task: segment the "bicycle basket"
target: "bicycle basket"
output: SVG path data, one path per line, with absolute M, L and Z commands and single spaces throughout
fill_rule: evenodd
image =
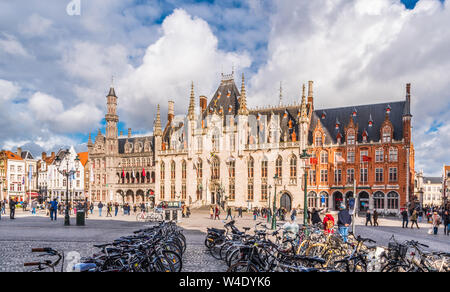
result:
M 407 246 L 398 243 L 392 242 L 388 245 L 389 252 L 388 254 L 390 258 L 394 259 L 403 258 L 406 256 L 408 248 Z

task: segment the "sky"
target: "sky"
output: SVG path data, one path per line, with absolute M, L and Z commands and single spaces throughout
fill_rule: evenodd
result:
M 168 99 L 174 100 L 176 114 L 186 114 L 191 85 L 194 81 L 196 96 L 203 95 L 211 98 L 219 83 L 221 73 L 231 73 L 233 67 L 238 77 L 242 72 L 246 75 L 248 103 L 250 107 L 278 103 L 280 81 L 283 85 L 283 102 L 292 103 L 300 101 L 302 84 L 314 79 L 315 109 L 352 105 L 405 100 L 405 83 L 412 83 L 413 140 L 416 153 L 416 170 L 424 170 L 425 175 L 440 175 L 443 163 L 450 164 L 450 81 L 450 5 L 448 0 L 229 0 L 225 1 L 137 0 L 46 0 L 20 0 L 14 1 L 0 0 L 0 148 L 12 150 L 19 146 L 31 150 L 38 158 L 42 151 L 54 151 L 66 145 L 74 145 L 79 152 L 85 150 L 88 134 L 95 136 L 99 128 L 104 132 L 105 97 L 113 83 L 118 97 L 119 127 L 126 133 L 129 127 L 137 134 L 149 134 L 152 130 L 157 104 L 161 104 L 162 116 L 166 115 Z

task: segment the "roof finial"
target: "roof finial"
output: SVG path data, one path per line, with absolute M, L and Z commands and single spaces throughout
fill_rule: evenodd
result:
M 283 105 L 282 104 L 282 96 L 283 98 L 282 89 L 282 81 L 280 81 L 280 85 L 279 100 L 279 106 Z
M 190 120 L 194 120 L 195 118 L 195 98 L 194 87 L 194 83 L 192 80 L 191 88 L 190 101 L 189 105 L 188 116 Z
M 154 135 L 157 136 L 162 136 L 161 121 L 160 110 L 160 106 L 158 103 L 157 108 L 157 114 L 155 123 L 154 128 Z
M 239 115 L 248 115 L 249 113 L 247 107 L 246 96 L 245 81 L 245 77 L 243 72 L 242 74 L 242 78 L 241 95 L 240 102 Z

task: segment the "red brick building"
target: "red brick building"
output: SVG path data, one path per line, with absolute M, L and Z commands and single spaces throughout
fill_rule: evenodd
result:
M 309 152 L 312 156 L 308 176 L 308 207 L 327 207 L 332 210 L 337 210 L 340 204 L 348 203 L 348 199 L 354 197 L 354 182 L 356 182 L 356 206 L 359 211 L 376 209 L 381 212 L 396 213 L 414 199 L 414 149 L 411 137 L 411 116 L 410 106 L 411 102 L 410 89 L 410 84 L 406 85 L 406 99 L 402 101 L 330 109 L 314 110 L 313 105 L 313 99 L 309 100 L 308 106 L 310 119 L 309 136 Z

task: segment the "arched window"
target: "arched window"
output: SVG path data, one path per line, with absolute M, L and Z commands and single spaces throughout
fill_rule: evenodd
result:
M 276 176 L 277 174 L 278 178 L 281 178 L 282 176 L 282 158 L 283 157 L 279 156 L 276 161 Z
M 264 159 L 261 163 L 261 177 L 263 178 L 267 178 L 268 176 L 268 161 Z
M 197 178 L 200 179 L 203 177 L 203 163 L 201 159 L 200 158 L 197 164 Z
M 182 179 L 185 180 L 186 178 L 186 162 L 184 159 L 182 162 Z
M 297 176 L 297 157 L 294 155 L 292 155 L 290 161 L 290 178 L 296 178 Z
M 383 148 L 378 148 L 380 149 L 376 149 L 376 162 L 383 162 L 384 158 L 384 152 Z
M 373 195 L 374 205 L 374 209 L 384 209 L 384 205 L 385 197 L 384 193 L 378 191 Z
M 163 162 L 161 162 L 160 173 L 161 180 L 164 180 L 165 178 L 165 163 Z
M 398 160 L 398 152 L 397 148 L 390 148 L 389 153 L 389 158 L 390 162 L 397 162 Z
M 235 160 L 230 160 L 229 165 L 229 178 L 231 179 L 235 178 Z
M 391 141 L 391 128 L 388 126 L 387 126 L 383 128 L 382 139 L 383 143 L 390 143 Z
M 176 176 L 176 166 L 174 161 L 172 161 L 171 164 L 171 179 L 174 180 L 175 180 Z
M 326 151 L 322 151 L 321 154 L 321 164 L 328 164 L 328 152 Z
M 347 144 L 350 145 L 354 145 L 355 143 L 355 131 L 352 129 L 347 132 Z
M 389 192 L 387 196 L 387 209 L 395 210 L 398 209 L 399 203 L 399 195 L 395 192 Z
M 311 208 L 317 208 L 317 194 L 314 192 L 309 192 L 308 195 L 308 207 Z
M 254 176 L 254 160 L 251 156 L 248 161 L 248 178 L 253 178 Z
M 212 166 L 211 178 L 212 180 L 216 180 L 220 179 L 220 162 L 218 158 L 216 157 L 214 158 L 213 159 L 211 164 Z

